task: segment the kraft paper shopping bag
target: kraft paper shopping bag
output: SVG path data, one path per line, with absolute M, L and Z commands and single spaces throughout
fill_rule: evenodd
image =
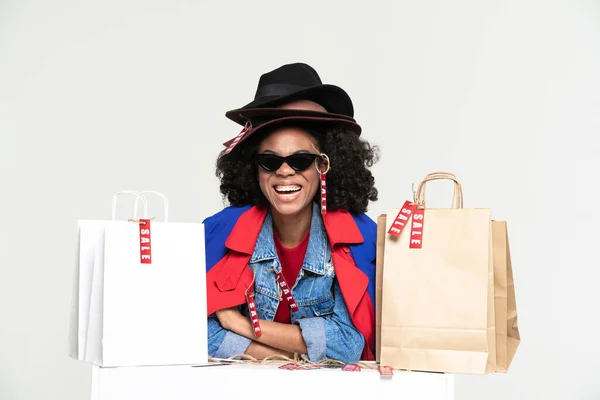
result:
M 381 341 L 381 364 L 401 369 L 461 373 L 484 373 L 494 371 L 496 363 L 496 324 L 494 294 L 494 273 L 491 211 L 487 209 L 465 209 L 462 204 L 462 187 L 453 174 L 435 173 L 427 176 L 420 185 L 410 206 L 415 209 L 407 214 L 408 222 L 400 218 L 402 209 L 392 209 L 387 214 L 383 267 Z M 425 202 L 425 182 L 438 179 L 449 179 L 455 182 L 454 209 L 428 209 Z M 390 234 L 392 227 L 404 227 L 398 237 Z
M 378 216 L 377 224 L 377 238 L 376 261 L 376 361 L 380 361 L 381 349 L 381 333 L 382 311 L 382 301 L 383 279 L 383 267 L 385 243 L 386 221 L 386 214 Z
M 495 298 L 496 324 L 496 347 L 497 351 L 495 372 L 507 372 L 513 358 L 520 342 L 520 336 L 518 326 L 516 303 L 511 257 L 509 245 L 507 225 L 505 221 L 492 221 L 492 228 L 494 259 L 494 276 Z

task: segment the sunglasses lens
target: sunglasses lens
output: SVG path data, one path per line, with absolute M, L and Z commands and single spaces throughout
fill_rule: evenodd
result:
M 310 167 L 316 158 L 316 154 L 295 154 L 288 157 L 286 161 L 290 167 L 297 171 L 303 171 Z
M 296 171 L 303 171 L 310 167 L 316 158 L 317 154 L 305 153 L 301 153 L 299 154 L 294 154 L 284 158 L 276 155 L 268 154 L 258 154 L 257 157 L 258 164 L 267 171 L 272 172 L 278 170 L 285 161 L 290 167 Z
M 258 162 L 261 167 L 267 171 L 275 171 L 280 168 L 283 163 L 283 159 L 279 156 L 267 154 L 259 154 L 257 157 Z

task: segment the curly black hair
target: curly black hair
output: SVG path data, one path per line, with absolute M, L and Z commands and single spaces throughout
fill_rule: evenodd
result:
M 315 138 L 320 151 L 329 157 L 331 168 L 327 175 L 327 209 L 331 211 L 344 210 L 355 213 L 366 212 L 369 201 L 376 201 L 378 196 L 374 177 L 368 168 L 379 160 L 379 148 L 360 138 L 357 134 L 338 127 L 331 127 L 318 124 L 288 122 L 284 126 L 293 126 L 305 130 Z M 254 157 L 262 140 L 275 130 L 281 128 L 283 124 L 274 124 L 261 130 L 239 144 L 228 154 L 221 152 L 216 164 L 216 176 L 221 180 L 220 191 L 232 206 L 257 205 L 265 206 L 269 203 L 260 188 L 257 177 L 257 164 Z M 317 192 L 315 202 L 321 194 Z

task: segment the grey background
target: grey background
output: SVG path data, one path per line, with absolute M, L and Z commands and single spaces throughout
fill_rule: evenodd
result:
M 109 218 L 112 193 L 125 189 L 154 189 L 169 196 L 173 221 L 199 221 L 223 207 L 213 166 L 222 142 L 240 132 L 238 126 L 224 118 L 224 112 L 251 100 L 259 75 L 286 62 L 305 61 L 315 66 L 325 81 L 341 85 L 351 94 L 365 138 L 381 146 L 381 161 L 373 168 L 381 198 L 368 209 L 371 217 L 402 204 L 425 173 L 442 170 L 456 173 L 465 189 L 465 207 L 492 207 L 494 218 L 508 220 L 523 342 L 508 374 L 456 377 L 456 399 L 600 399 L 598 333 L 598 188 L 600 112 L 600 7 L 598 1 L 396 1 L 212 2 L 131 0 L 86 2 L 70 0 L 0 0 L 0 314 L 0 399 L 83 399 L 89 395 L 90 367 L 67 358 L 67 338 L 77 219 Z M 432 206 L 450 205 L 449 184 L 432 184 L 427 194 Z

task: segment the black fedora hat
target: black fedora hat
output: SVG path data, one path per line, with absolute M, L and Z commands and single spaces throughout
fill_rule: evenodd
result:
M 226 112 L 226 117 L 242 125 L 253 118 L 268 116 L 273 117 L 288 116 L 290 112 L 277 107 L 295 100 L 310 100 L 324 107 L 327 112 L 317 112 L 326 118 L 331 117 L 353 121 L 354 111 L 352 102 L 348 94 L 340 87 L 329 84 L 323 84 L 315 69 L 304 63 L 294 63 L 281 66 L 276 69 L 261 75 L 253 101 L 240 108 Z M 301 115 L 305 113 L 301 110 L 294 110 L 294 114 Z M 314 116 L 315 111 L 308 113 Z

